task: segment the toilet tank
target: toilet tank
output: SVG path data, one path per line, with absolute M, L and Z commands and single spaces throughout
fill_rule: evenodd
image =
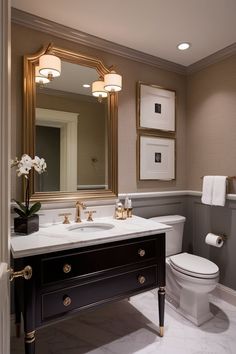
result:
M 166 256 L 168 256 L 179 253 L 182 251 L 182 244 L 183 236 L 184 224 L 186 219 L 184 216 L 176 215 L 166 215 L 168 216 L 151 217 L 150 220 L 172 226 L 172 230 L 166 232 Z

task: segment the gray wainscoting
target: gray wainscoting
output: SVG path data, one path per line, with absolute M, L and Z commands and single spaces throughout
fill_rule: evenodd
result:
M 166 215 L 170 214 L 185 215 L 186 211 L 185 212 L 186 206 L 186 196 L 172 196 L 170 197 L 159 197 L 145 198 L 147 197 L 141 198 L 133 199 L 132 203 L 133 205 L 133 213 L 138 216 L 149 218 L 156 216 Z
M 186 209 L 187 225 L 184 237 L 184 245 L 185 249 L 192 250 L 194 254 L 207 258 L 217 264 L 220 270 L 220 283 L 232 289 L 236 290 L 236 271 L 235 273 L 236 265 L 236 202 L 231 200 L 227 200 L 225 207 L 218 207 L 203 205 L 201 202 L 199 197 L 194 197 L 186 196 Z M 223 234 L 227 236 L 227 239 L 222 247 L 220 248 L 213 247 L 205 244 L 205 235 L 210 232 L 217 234 Z M 191 238 L 187 236 L 191 234 Z
M 227 200 L 225 207 L 218 207 L 202 205 L 200 196 L 194 196 L 186 195 L 184 196 L 154 197 L 142 197 L 133 199 L 133 206 L 134 214 L 140 216 L 147 218 L 163 215 L 174 214 L 182 215 L 187 217 L 184 231 L 183 250 L 206 258 L 217 264 L 220 270 L 220 283 L 232 289 L 236 290 L 236 207 L 236 201 L 231 200 Z M 205 236 L 210 232 L 227 235 L 227 239 L 222 247 L 218 248 L 205 244 Z

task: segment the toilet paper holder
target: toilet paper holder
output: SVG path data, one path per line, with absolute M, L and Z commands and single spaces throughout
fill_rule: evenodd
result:
M 220 237 L 222 241 L 226 241 L 228 237 L 226 236 L 228 235 L 220 234 L 219 233 L 219 237 Z
M 205 238 L 205 243 L 211 246 L 212 246 L 220 248 L 222 247 L 224 243 L 227 238 L 228 237 L 224 234 L 219 234 L 211 233 L 211 232 L 207 234 Z

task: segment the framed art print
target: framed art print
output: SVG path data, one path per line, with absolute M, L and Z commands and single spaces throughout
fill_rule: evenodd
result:
M 175 132 L 175 91 L 165 89 L 154 85 L 150 85 L 139 82 L 138 85 L 138 101 L 137 105 L 138 117 L 138 128 L 153 129 L 171 132 Z
M 175 179 L 175 139 L 169 138 L 165 138 L 148 135 L 142 136 L 142 134 L 139 138 L 139 174 L 140 180 L 171 180 Z

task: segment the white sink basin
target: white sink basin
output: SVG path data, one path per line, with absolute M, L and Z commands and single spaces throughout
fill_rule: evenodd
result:
M 84 223 L 82 224 L 69 226 L 68 231 L 74 232 L 77 233 L 87 233 L 105 231 L 114 228 L 114 225 L 109 223 Z

